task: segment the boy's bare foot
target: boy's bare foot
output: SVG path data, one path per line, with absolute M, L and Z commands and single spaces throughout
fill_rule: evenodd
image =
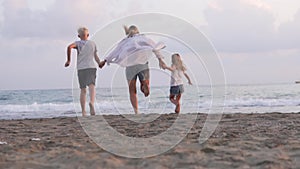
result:
M 90 114 L 93 115 L 95 115 L 95 111 L 94 106 L 92 103 L 89 103 L 90 110 Z
M 141 83 L 141 90 L 144 94 L 145 97 L 149 96 L 150 93 L 148 84 L 146 83 Z
M 82 116 L 85 117 L 86 115 L 86 111 L 82 111 Z
M 175 113 L 179 114 L 180 110 L 180 104 L 177 104 L 175 109 Z

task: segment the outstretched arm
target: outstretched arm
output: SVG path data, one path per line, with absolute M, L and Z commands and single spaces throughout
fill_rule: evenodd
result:
M 192 85 L 191 79 L 190 78 L 186 72 L 184 72 L 185 77 L 187 78 L 189 86 L 190 85 Z
M 159 62 L 159 67 L 163 69 L 166 69 L 167 66 L 166 65 L 162 58 L 158 58 Z
M 152 53 L 153 52 L 159 61 L 159 67 L 165 69 L 164 67 L 166 67 L 166 65 L 164 61 L 163 60 L 164 57 L 163 56 L 160 52 L 160 50 L 166 47 L 164 44 L 165 43 L 160 42 L 156 44 L 150 39 L 148 39 L 148 43 L 153 47 Z
M 174 66 L 169 67 L 165 65 L 161 68 L 166 69 L 172 72 L 173 71 L 176 69 Z
M 74 43 L 70 44 L 67 48 L 67 60 L 65 64 L 65 67 L 68 67 L 70 65 L 71 59 L 71 50 L 77 48 L 76 44 Z

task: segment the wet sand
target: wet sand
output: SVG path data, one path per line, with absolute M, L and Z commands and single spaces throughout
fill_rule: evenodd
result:
M 300 168 L 300 113 L 290 113 L 286 114 L 276 113 L 267 113 L 265 114 L 224 114 L 217 128 L 210 138 L 203 144 L 198 144 L 198 138 L 207 115 L 203 114 L 198 114 L 197 120 L 188 134 L 179 144 L 172 149 L 160 155 L 152 157 L 140 159 L 135 159 L 116 156 L 104 150 L 95 143 L 84 131 L 79 122 L 78 118 L 28 119 L 22 120 L 0 120 L 0 168 L 41 168 L 45 169 L 70 168 L 120 168 L 124 169 L 139 168 L 201 168 L 220 168 L 224 169 L 239 168 L 267 168 L 279 169 Z M 163 132 L 172 125 L 177 116 L 176 114 L 167 114 L 162 116 L 150 123 L 137 125 L 121 116 L 105 116 L 106 121 L 119 132 L 130 137 L 139 137 L 148 138 Z M 97 119 L 97 117 L 86 117 Z

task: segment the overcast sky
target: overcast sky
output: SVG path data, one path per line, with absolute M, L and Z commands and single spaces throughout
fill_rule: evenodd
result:
M 72 78 L 75 66 L 74 58 L 71 67 L 67 69 L 63 67 L 66 59 L 66 49 L 67 45 L 77 40 L 77 28 L 82 25 L 89 27 L 91 35 L 109 23 L 122 17 L 134 14 L 148 12 L 155 12 L 169 14 L 183 19 L 192 24 L 205 34 L 215 47 L 223 63 L 226 75 L 227 83 L 234 84 L 263 83 L 292 83 L 296 80 L 300 80 L 300 1 L 294 0 L 193 0 L 186 1 L 178 0 L 94 0 L 17 0 L 0 0 L 0 89 L 45 89 L 72 88 Z M 110 76 L 110 68 L 105 68 L 100 75 L 99 80 L 104 81 Z

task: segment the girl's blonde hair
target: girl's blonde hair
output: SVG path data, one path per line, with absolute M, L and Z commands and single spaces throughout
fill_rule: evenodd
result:
M 84 27 L 80 27 L 79 29 L 78 27 L 78 34 L 81 35 L 82 35 L 86 32 L 88 32 L 88 28 Z
M 176 69 L 184 71 L 186 71 L 186 68 L 183 63 L 179 54 L 177 53 L 176 53 L 172 55 L 172 64 L 176 66 Z
M 129 37 L 130 37 L 136 34 L 139 34 L 139 30 L 138 29 L 135 25 L 132 25 L 128 28 L 127 26 L 124 26 L 125 34 Z

